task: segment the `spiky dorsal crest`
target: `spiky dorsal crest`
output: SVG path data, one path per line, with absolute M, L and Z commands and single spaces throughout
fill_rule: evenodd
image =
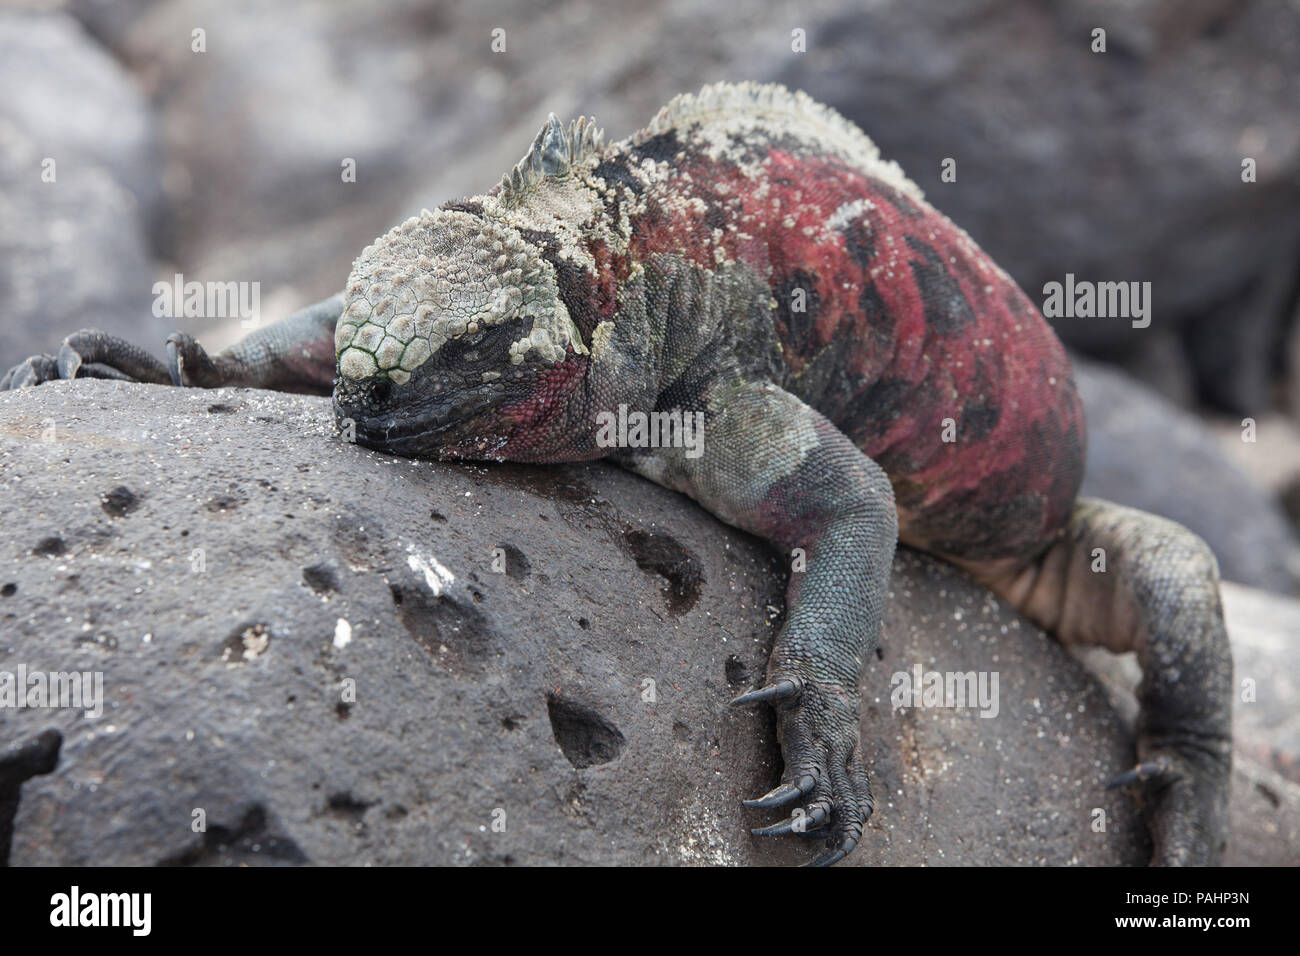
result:
M 552 112 L 535 137 L 527 153 L 501 181 L 499 197 L 503 202 L 516 201 L 524 196 L 530 188 L 548 179 L 561 179 L 568 175 L 573 167 L 604 148 L 604 131 L 596 128 L 594 118 L 580 117 L 570 123 L 567 130 Z

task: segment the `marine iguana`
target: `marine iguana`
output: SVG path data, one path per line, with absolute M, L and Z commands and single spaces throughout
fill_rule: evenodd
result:
M 584 117 L 565 127 L 552 114 L 519 164 L 490 192 L 420 213 L 373 242 L 355 262 L 345 290 L 211 356 L 188 334 L 170 336 L 165 364 L 129 342 L 87 329 L 67 337 L 56 355 L 36 355 L 9 371 L 0 389 L 87 375 L 198 387 L 233 386 L 333 393 L 335 413 L 365 446 L 400 455 L 546 463 L 604 457 L 693 498 L 724 521 L 800 557 L 787 585 L 787 616 L 770 656 L 765 685 L 735 700 L 775 706 L 785 770 L 779 786 L 746 805 L 763 809 L 794 805 L 790 816 L 756 834 L 818 833 L 827 845 L 813 863 L 834 864 L 858 844 L 874 804 L 859 742 L 860 683 L 879 633 L 896 540 L 953 562 L 1064 642 L 1136 651 L 1142 669 L 1137 766 L 1114 783 L 1139 787 L 1158 864 L 1207 864 L 1219 861 L 1226 835 L 1232 669 L 1212 553 L 1200 539 L 1174 523 L 1102 501 L 1077 498 L 1086 447 L 1083 415 L 1065 352 L 1031 300 L 850 122 L 801 93 L 747 83 L 713 85 L 671 101 L 646 128 L 613 145 Z M 607 446 L 598 422 L 617 408 L 704 414 L 703 450 Z

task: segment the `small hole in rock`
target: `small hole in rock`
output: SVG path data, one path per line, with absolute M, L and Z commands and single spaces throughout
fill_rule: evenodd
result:
M 731 686 L 749 683 L 749 673 L 747 665 L 735 655 L 730 655 L 725 663 L 726 679 Z
M 339 591 L 337 577 L 333 569 L 328 564 L 319 563 L 303 568 L 302 573 L 303 581 L 316 593 L 325 594 Z
M 626 745 L 626 738 L 612 722 L 590 707 L 550 694 L 547 698 L 547 707 L 554 736 L 564 755 L 574 767 L 581 768 L 610 762 L 617 758 Z
M 103 511 L 112 517 L 122 517 L 136 510 L 140 504 L 140 497 L 122 484 L 101 495 L 101 507 Z
M 33 549 L 33 554 L 44 556 L 55 556 L 64 554 L 67 551 L 66 544 L 62 538 L 56 535 L 47 537 L 39 541 Z

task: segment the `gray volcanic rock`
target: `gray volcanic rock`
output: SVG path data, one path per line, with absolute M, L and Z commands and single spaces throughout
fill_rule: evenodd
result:
M 1300 787 L 1300 716 L 1294 703 L 1300 698 L 1300 605 L 1296 601 L 1229 584 L 1223 587 L 1225 612 L 1233 634 L 1236 677 L 1243 688 L 1235 714 L 1234 733 L 1239 754 L 1256 762 Z
M 7 508 L 0 567 L 0 670 L 102 672 L 103 716 L 91 720 L 79 709 L 0 709 L 0 835 L 12 827 L 11 864 L 793 863 L 813 855 L 799 840 L 759 842 L 746 829 L 773 819 L 738 804 L 774 784 L 781 768 L 770 711 L 733 711 L 727 701 L 760 679 L 781 606 L 782 566 L 759 542 L 720 524 L 686 499 L 601 463 L 546 468 L 419 463 L 364 451 L 333 436 L 328 400 L 247 390 L 199 391 L 82 380 L 0 395 L 0 486 Z M 1129 800 L 1102 788 L 1132 761 L 1131 739 L 1100 686 L 1060 648 L 956 571 L 905 550 L 897 559 L 881 653 L 866 675 L 863 732 L 878 807 L 854 864 L 1142 863 L 1146 838 Z M 998 673 L 997 716 L 946 708 L 893 710 L 890 675 L 921 670 Z M 1274 804 L 1244 784 L 1251 815 L 1235 818 L 1251 862 L 1295 861 L 1300 801 L 1282 787 Z M 1106 811 L 1107 832 L 1093 832 L 1094 809 Z
M 1279 502 L 1225 455 L 1212 431 L 1196 417 L 1165 400 L 1124 373 L 1073 357 L 1074 372 L 1088 423 L 1088 453 L 1082 493 L 1159 514 L 1183 524 L 1201 536 L 1215 552 L 1223 578 L 1284 594 L 1295 593 L 1297 583 L 1291 568 L 1298 545 Z
M 153 274 L 149 257 L 150 239 L 162 216 L 161 166 L 148 104 L 122 68 L 84 33 L 75 20 L 61 15 L 0 12 L 0 86 L 13 93 L 0 99 L 0 373 L 34 353 L 56 351 L 64 335 L 89 325 L 144 342 L 161 344 L 172 326 L 151 314 Z M 47 160 L 53 160 L 54 182 L 43 180 Z

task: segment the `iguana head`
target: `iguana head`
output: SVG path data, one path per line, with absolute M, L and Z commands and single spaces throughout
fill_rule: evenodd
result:
M 333 397 L 337 417 L 354 421 L 357 440 L 366 446 L 407 456 L 491 458 L 538 458 L 538 436 L 525 434 L 582 370 L 586 349 L 559 294 L 554 268 L 513 227 L 464 210 L 445 209 L 411 218 L 376 241 L 356 261 L 346 289 L 346 304 L 336 328 L 337 375 Z

